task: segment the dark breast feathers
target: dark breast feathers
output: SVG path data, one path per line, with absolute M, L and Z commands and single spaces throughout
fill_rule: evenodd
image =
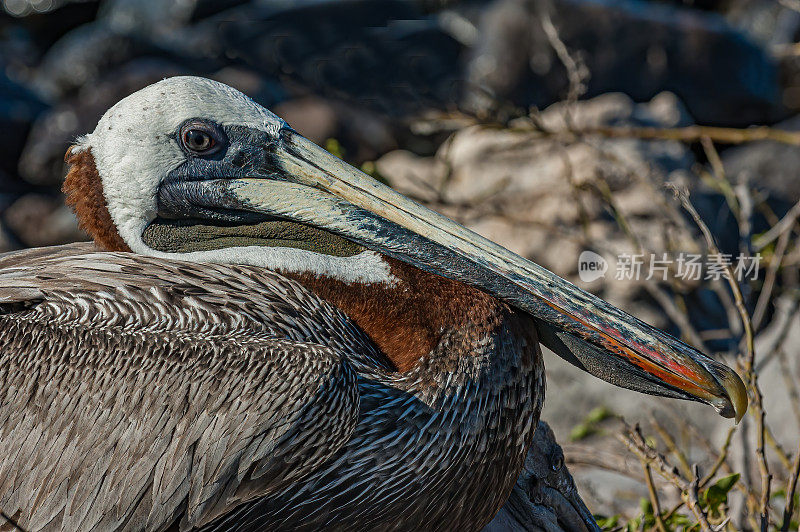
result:
M 341 312 L 292 280 L 257 268 L 188 263 L 97 251 L 92 245 L 81 244 L 0 256 L 0 509 L 26 530 L 249 530 L 345 528 L 358 524 L 378 529 L 459 526 L 478 530 L 499 509 L 520 471 L 544 395 L 538 347 L 524 318 L 503 307 L 489 336 L 474 338 L 466 331 L 444 331 L 437 347 L 412 370 L 399 374 L 366 333 Z M 453 349 L 471 349 L 469 359 L 453 360 Z

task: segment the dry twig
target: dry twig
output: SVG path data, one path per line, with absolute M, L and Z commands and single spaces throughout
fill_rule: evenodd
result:
M 662 439 L 669 450 L 677 459 L 685 474 L 691 474 L 691 467 L 685 454 L 676 444 L 674 440 L 667 430 L 651 415 L 651 423 L 653 427 Z
M 707 474 L 700 482 L 700 488 L 705 487 L 713 478 L 722 466 L 726 462 L 733 435 L 736 431 L 735 427 L 730 427 L 717 459 Z
M 700 505 L 697 491 L 699 480 L 695 474 L 691 482 L 682 477 L 678 469 L 670 464 L 665 457 L 649 446 L 647 444 L 638 425 L 632 428 L 625 423 L 624 434 L 619 436 L 620 440 L 645 463 L 656 470 L 663 477 L 674 485 L 681 491 L 684 501 L 695 516 L 704 532 L 712 532 L 711 527 L 704 509 Z
M 739 144 L 762 140 L 768 140 L 796 146 L 800 146 L 800 132 L 788 131 L 761 126 L 744 129 L 703 126 L 695 125 L 677 128 L 635 127 L 620 126 L 574 129 L 569 130 L 574 135 L 598 135 L 610 138 L 631 138 L 659 140 L 672 140 L 691 143 L 699 142 L 706 137 L 717 143 L 726 144 Z
M 796 454 L 794 464 L 791 475 L 787 484 L 786 493 L 786 506 L 783 515 L 783 521 L 781 527 L 781 532 L 785 532 L 788 531 L 794 511 L 794 502 L 797 486 L 798 476 L 800 476 L 800 447 Z
M 790 226 L 780 234 L 773 257 L 768 267 L 763 286 L 755 307 L 752 318 L 753 326 L 756 329 L 760 326 L 769 303 L 772 299 L 772 295 L 778 271 L 781 265 L 787 249 L 791 233 Z
M 646 461 L 642 460 L 641 461 L 644 472 L 650 498 L 653 509 L 654 516 L 657 527 L 660 532 L 668 532 L 665 524 L 662 518 L 659 498 L 654 485 L 650 466 Z
M 693 477 L 685 496 L 687 499 L 687 505 L 692 509 L 696 516 L 703 532 L 711 532 L 714 530 L 711 526 L 705 513 L 700 509 L 699 500 L 699 482 L 700 476 L 697 464 L 693 464 Z
M 792 229 L 800 215 L 800 200 L 786 213 L 782 219 L 770 228 L 767 232 L 755 239 L 754 244 L 755 249 L 759 251 L 763 249 L 782 234 Z
M 761 497 L 759 507 L 761 522 L 761 529 L 765 532 L 769 524 L 769 509 L 770 489 L 772 477 L 767 460 L 765 448 L 766 416 L 763 404 L 763 397 L 759 386 L 757 373 L 754 369 L 755 359 L 755 354 L 753 324 L 748 313 L 743 295 L 735 277 L 733 269 L 729 264 L 723 264 L 736 307 L 740 314 L 745 334 L 744 340 L 746 351 L 739 360 L 748 383 L 749 393 L 755 412 L 754 416 L 757 424 L 757 446 L 756 451 L 761 479 Z M 699 215 L 689 199 L 688 190 L 672 187 L 683 206 L 696 223 L 704 237 L 710 251 L 715 254 L 719 254 L 719 249 L 710 231 Z

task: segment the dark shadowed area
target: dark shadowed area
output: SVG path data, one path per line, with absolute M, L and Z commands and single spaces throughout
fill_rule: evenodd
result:
M 734 367 L 749 387 L 751 410 L 737 427 L 696 404 L 651 398 L 614 388 L 547 355 L 548 387 L 543 419 L 553 427 L 537 439 L 549 462 L 530 462 L 514 493 L 515 501 L 490 530 L 569 529 L 587 506 L 603 530 L 797 530 L 797 483 L 800 461 L 800 0 L 136 0 L 0 0 L 0 252 L 86 240 L 61 192 L 67 148 L 120 99 L 167 76 L 200 75 L 232 85 L 279 115 L 301 134 L 392 187 Z M 577 499 L 572 517 L 558 517 L 565 490 Z

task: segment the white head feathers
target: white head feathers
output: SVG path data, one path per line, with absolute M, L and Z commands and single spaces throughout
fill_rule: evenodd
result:
M 386 263 L 376 253 L 366 252 L 350 257 L 334 257 L 290 248 L 244 247 L 186 253 L 164 253 L 150 248 L 142 240 L 142 232 L 157 215 L 157 194 L 159 185 L 168 173 L 187 160 L 174 135 L 182 123 L 191 118 L 201 118 L 211 120 L 222 126 L 237 125 L 253 128 L 275 135 L 286 125 L 284 121 L 240 92 L 222 83 L 199 77 L 182 76 L 165 79 L 124 98 L 105 113 L 93 132 L 81 138 L 74 149 L 78 151 L 90 149 L 100 176 L 110 216 L 123 240 L 136 253 L 202 262 L 223 262 L 256 265 L 283 271 L 308 271 L 312 273 L 331 275 L 346 281 L 385 282 L 391 277 Z

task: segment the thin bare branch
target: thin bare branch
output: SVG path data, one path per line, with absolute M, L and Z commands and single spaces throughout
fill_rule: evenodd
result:
M 785 232 L 790 231 L 794 226 L 800 216 L 800 201 L 799 201 L 793 205 L 793 206 L 780 221 L 770 228 L 767 232 L 755 239 L 754 243 L 754 247 L 757 252 L 763 249 Z
M 679 309 L 669 293 L 662 289 L 656 283 L 643 283 L 642 286 L 660 306 L 671 320 L 678 326 L 684 339 L 698 349 L 705 351 L 707 347 L 701 335 L 693 326 L 687 314 Z
M 800 146 L 800 132 L 788 131 L 762 126 L 744 129 L 701 126 L 694 125 L 680 128 L 628 127 L 607 127 L 589 128 L 571 131 L 576 134 L 596 134 L 611 138 L 628 138 L 672 140 L 684 142 L 698 142 L 705 137 L 722 144 L 739 144 L 763 140 L 770 140 L 791 145 Z
M 665 524 L 662 518 L 660 501 L 654 485 L 650 466 L 645 460 L 641 460 L 649 495 L 653 509 L 653 512 L 657 528 L 661 532 L 668 532 Z
M 786 504 L 783 515 L 783 519 L 781 527 L 781 532 L 788 532 L 791 521 L 795 508 L 794 500 L 797 487 L 798 476 L 800 476 L 800 448 L 798 448 L 793 466 L 791 475 L 787 484 L 786 493 Z
M 753 314 L 753 326 L 756 330 L 760 326 L 766 311 L 768 305 L 772 298 L 772 295 L 778 271 L 781 265 L 788 246 L 791 234 L 790 225 L 785 231 L 781 233 L 778 239 L 773 257 L 766 272 L 763 287 L 756 304 Z
M 700 506 L 699 501 L 699 480 L 700 476 L 697 464 L 693 464 L 693 478 L 684 496 L 687 498 L 687 504 L 697 518 L 702 530 L 705 532 L 711 532 L 714 530 L 708 520 L 707 516 Z
M 789 403 L 798 426 L 800 429 L 800 390 L 795 379 L 792 377 L 793 372 L 789 365 L 789 361 L 784 349 L 779 348 L 777 355 L 780 365 L 780 372 L 786 389 L 790 399 Z
M 722 193 L 735 216 L 737 220 L 741 219 L 740 205 L 733 188 L 727 178 L 723 163 L 715 146 L 713 141 L 708 137 L 704 136 L 700 140 L 711 167 L 715 187 Z
M 681 491 L 684 501 L 695 516 L 704 532 L 709 532 L 713 530 L 704 509 L 700 506 L 698 491 L 699 479 L 695 465 L 692 481 L 688 481 L 682 476 L 677 468 L 669 463 L 666 458 L 648 445 L 645 440 L 638 425 L 632 427 L 624 424 L 624 434 L 619 435 L 620 440 L 642 461 L 658 472 L 663 477 L 674 485 Z
M 666 429 L 651 415 L 651 424 L 664 442 L 671 454 L 672 454 L 677 458 L 678 462 L 686 475 L 691 475 L 691 468 L 688 459 L 681 449 L 677 445 L 672 437 Z
M 578 55 L 570 53 L 566 45 L 561 39 L 555 26 L 546 8 L 539 10 L 539 18 L 545 35 L 550 45 L 556 53 L 557 56 L 566 69 L 569 82 L 569 88 L 567 96 L 567 103 L 575 103 L 587 90 L 586 83 L 589 76 L 589 71 L 586 66 Z
M 733 294 L 736 307 L 740 315 L 745 334 L 744 342 L 746 350 L 740 358 L 740 362 L 747 381 L 757 427 L 756 435 L 757 443 L 756 452 L 761 480 L 761 495 L 759 509 L 762 530 L 766 530 L 769 524 L 769 507 L 770 491 L 772 476 L 770 472 L 765 449 L 766 415 L 763 404 L 763 397 L 758 382 L 758 375 L 754 369 L 755 359 L 753 324 L 746 307 L 744 297 L 735 277 L 733 269 L 729 264 L 722 264 L 727 274 L 726 278 Z M 684 208 L 688 212 L 695 222 L 706 240 L 709 249 L 712 253 L 719 254 L 719 249 L 710 231 L 690 201 L 688 191 L 684 188 L 672 187 Z
M 729 428 L 726 438 L 721 448 L 720 453 L 717 458 L 717 459 L 705 477 L 701 480 L 699 484 L 701 488 L 706 486 L 711 481 L 727 459 L 729 450 L 733 435 L 736 430 L 736 426 Z

